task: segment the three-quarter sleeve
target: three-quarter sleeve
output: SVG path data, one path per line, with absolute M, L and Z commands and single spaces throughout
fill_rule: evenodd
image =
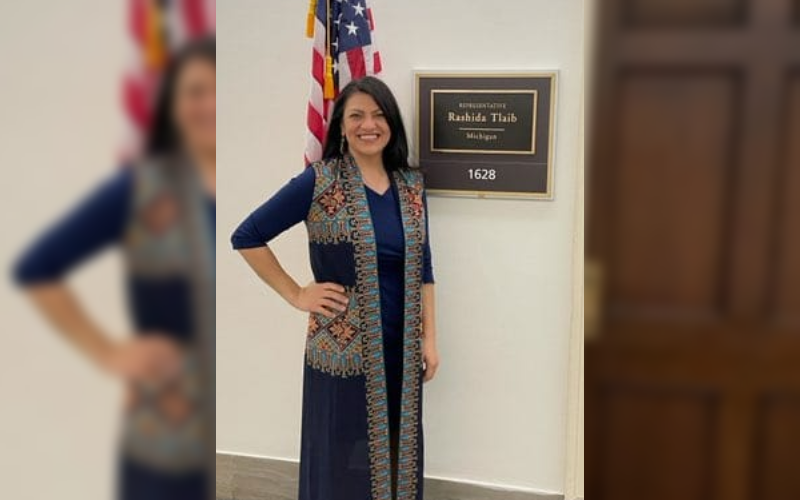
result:
M 315 183 L 315 172 L 313 168 L 306 168 L 303 172 L 292 179 L 267 201 L 247 217 L 234 232 L 231 238 L 232 245 L 235 250 L 263 247 L 279 235 L 307 218 L 313 198 Z
M 104 248 L 120 241 L 124 233 L 132 201 L 133 177 L 131 170 L 127 168 L 120 171 L 94 191 L 57 223 L 43 234 L 21 255 L 13 269 L 13 277 L 18 285 L 27 286 L 49 282 L 57 282 L 79 265 Z
M 425 217 L 426 229 L 425 233 L 426 235 L 423 250 L 423 284 L 434 284 L 435 282 L 433 270 L 431 246 L 430 245 L 430 236 L 427 197 L 426 191 L 423 191 L 423 201 L 425 210 L 426 218 Z

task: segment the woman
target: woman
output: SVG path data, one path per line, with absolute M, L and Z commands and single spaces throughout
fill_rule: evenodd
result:
M 346 85 L 335 104 L 321 162 L 311 165 L 245 220 L 232 237 L 233 244 L 259 276 L 292 306 L 309 314 L 305 360 L 299 500 L 422 500 L 423 450 L 421 417 L 422 381 L 432 380 L 438 367 L 434 307 L 434 284 L 428 235 L 427 208 L 422 173 L 408 165 L 408 145 L 398 105 L 386 84 L 371 76 Z M 266 243 L 301 221 L 308 230 L 311 265 L 316 280 L 303 288 L 285 272 Z
M 23 256 L 16 268 L 16 279 L 45 316 L 98 367 L 125 382 L 129 392 L 120 450 L 119 498 L 123 500 L 205 500 L 210 497 L 212 475 L 209 468 L 212 430 L 208 410 L 214 398 L 201 398 L 201 382 L 213 380 L 214 318 L 203 315 L 214 307 L 215 163 L 216 159 L 215 102 L 215 38 L 192 42 L 170 62 L 164 77 L 144 160 L 120 170 L 51 230 L 45 233 Z M 127 288 L 136 334 L 123 342 L 116 342 L 88 316 L 62 278 L 90 256 L 111 245 L 121 246 L 127 266 Z

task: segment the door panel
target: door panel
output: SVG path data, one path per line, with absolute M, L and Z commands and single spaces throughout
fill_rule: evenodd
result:
M 725 72 L 657 72 L 627 71 L 619 77 L 620 103 L 618 158 L 615 171 L 609 173 L 613 178 L 614 222 L 613 234 L 611 298 L 615 314 L 626 315 L 667 314 L 685 316 L 713 317 L 719 315 L 721 275 L 718 257 L 725 246 L 725 207 L 728 191 L 734 172 L 729 154 L 738 102 L 737 82 L 735 75 Z M 697 119 L 687 120 L 692 114 L 697 114 Z
M 605 277 L 604 314 L 599 339 L 586 346 L 586 479 L 589 498 L 596 500 L 673 499 L 735 500 L 800 498 L 800 265 L 800 0 L 605 0 L 598 8 L 599 44 L 590 128 L 588 258 L 601 263 Z
M 758 498 L 765 500 L 781 500 L 789 498 L 800 498 L 800 474 L 798 474 L 797 465 L 800 454 L 800 398 L 790 394 L 774 394 L 760 400 L 758 429 L 761 445 L 758 454 L 758 462 L 755 485 Z
M 792 73 L 788 79 L 787 114 L 787 125 L 785 129 L 784 142 L 787 153 L 782 176 L 782 206 L 780 212 L 783 218 L 779 221 L 777 238 L 778 250 L 777 266 L 774 271 L 775 283 L 775 304 L 773 312 L 775 322 L 785 326 L 800 326 L 800 261 L 797 257 L 800 253 L 800 140 L 800 73 Z
M 711 489 L 712 465 L 711 447 L 708 442 L 716 417 L 717 408 L 715 399 L 710 393 L 688 392 L 675 390 L 657 391 L 638 388 L 617 388 L 609 390 L 606 396 L 606 417 L 609 423 L 605 437 L 605 463 L 608 479 L 607 498 L 633 498 L 647 492 L 648 500 L 706 500 Z M 659 472 L 667 469 L 683 479 L 678 481 Z M 667 433 L 656 430 L 672 428 L 681 431 Z M 643 427 L 640 422 L 648 422 L 650 428 Z
M 744 2 L 740 0 L 627 0 L 622 5 L 622 14 L 628 26 L 637 27 L 668 26 L 728 26 L 736 24 L 741 21 L 743 14 Z

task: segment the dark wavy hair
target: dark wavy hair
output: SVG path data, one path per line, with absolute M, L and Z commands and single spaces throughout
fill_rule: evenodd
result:
M 181 148 L 181 137 L 173 118 L 173 106 L 175 98 L 177 82 L 183 70 L 189 62 L 199 59 L 210 62 L 215 66 L 215 36 L 208 36 L 188 43 L 172 57 L 164 73 L 155 105 L 149 132 L 145 146 L 145 154 L 149 156 L 162 156 L 175 153 Z
M 372 97 L 383 113 L 391 132 L 391 137 L 382 154 L 385 168 L 390 171 L 412 168 L 408 162 L 409 150 L 405 129 L 399 107 L 395 98 L 388 86 L 377 78 L 368 76 L 349 83 L 341 92 L 335 103 L 323 152 L 323 159 L 327 160 L 343 158 L 341 147 L 343 134 L 342 129 L 345 107 L 350 97 L 356 93 L 363 93 Z

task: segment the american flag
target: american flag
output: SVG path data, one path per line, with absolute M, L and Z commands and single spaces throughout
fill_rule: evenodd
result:
M 305 155 L 306 165 L 321 159 L 324 141 L 333 104 L 338 94 L 350 81 L 370 75 L 377 76 L 381 73 L 382 67 L 380 54 L 375 46 L 373 13 L 364 0 L 310 0 L 307 35 L 314 38 L 314 45 L 312 59 L 312 82 L 307 115 L 308 133 Z
M 139 153 L 144 135 L 150 124 L 153 103 L 164 68 L 171 54 L 188 41 L 215 32 L 215 0 L 128 0 L 129 20 L 128 31 L 131 42 L 129 67 L 125 75 L 123 85 L 123 103 L 125 114 L 126 129 L 122 153 L 123 157 L 128 158 Z

